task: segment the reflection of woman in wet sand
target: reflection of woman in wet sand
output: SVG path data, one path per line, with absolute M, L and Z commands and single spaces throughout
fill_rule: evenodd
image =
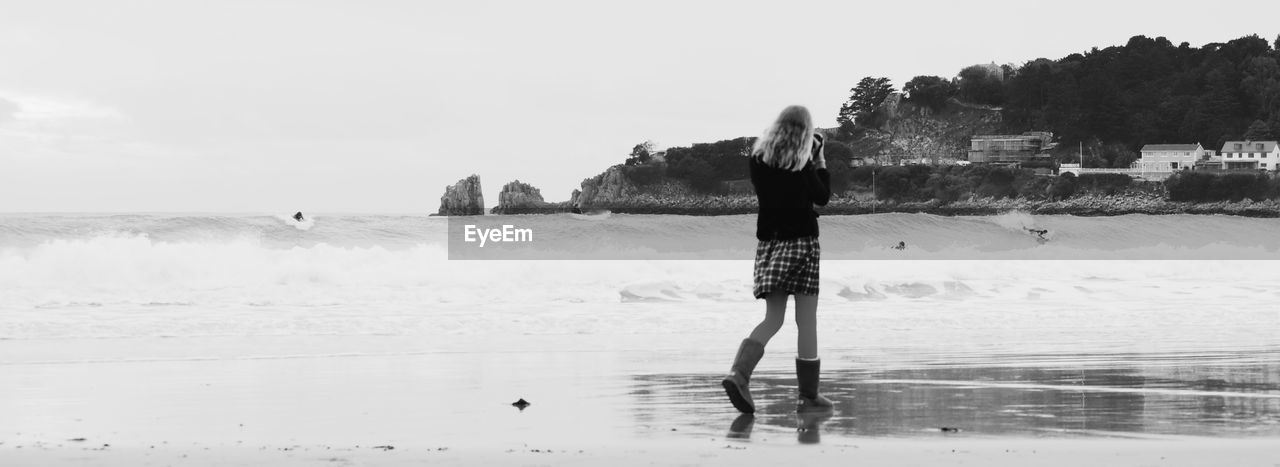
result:
M 832 402 L 818 393 L 820 366 L 817 350 L 816 313 L 819 280 L 819 255 L 817 214 L 813 205 L 826 205 L 830 197 L 829 180 L 821 136 L 816 134 L 809 111 L 802 106 L 792 106 L 785 109 L 753 147 L 749 163 L 751 178 L 759 203 L 756 235 L 758 242 L 754 270 L 754 297 L 766 300 L 766 316 L 742 342 L 729 374 L 723 379 L 722 384 L 732 404 L 743 413 L 753 413 L 755 409 L 748 387 L 751 374 L 763 355 L 765 346 L 783 325 L 788 296 L 793 294 L 795 302 L 795 318 L 798 329 L 798 355 L 795 361 L 799 392 L 797 410 L 802 413 L 832 411 Z

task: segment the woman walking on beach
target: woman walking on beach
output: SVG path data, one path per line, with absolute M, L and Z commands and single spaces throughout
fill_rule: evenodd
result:
M 795 364 L 799 390 L 797 410 L 801 412 L 832 411 L 832 402 L 818 393 L 820 366 L 817 350 L 816 317 L 819 271 L 818 215 L 812 207 L 826 205 L 830 197 L 829 177 L 824 156 L 822 136 L 816 134 L 809 111 L 803 106 L 790 106 L 783 110 L 776 120 L 755 143 L 750 155 L 750 175 L 759 203 L 756 236 L 758 240 L 754 269 L 754 297 L 766 301 L 766 316 L 741 343 L 730 372 L 722 383 L 732 404 L 743 413 L 754 413 L 755 407 L 748 388 L 749 380 L 769 341 L 783 326 L 788 295 L 794 295 L 796 323 L 799 331 Z

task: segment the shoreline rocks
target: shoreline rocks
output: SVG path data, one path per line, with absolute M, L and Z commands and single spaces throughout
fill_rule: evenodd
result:
M 816 208 L 821 215 L 858 215 L 892 213 L 920 213 L 952 217 L 957 216 L 992 216 L 1015 211 L 1035 215 L 1068 215 L 1092 217 L 1136 214 L 1155 215 L 1189 214 L 1206 215 L 1229 215 L 1247 217 L 1280 218 L 1280 202 L 1270 200 L 1259 202 L 1246 201 L 1237 202 L 1199 203 L 1171 202 L 1155 196 L 1116 196 L 1087 195 L 1063 200 L 994 199 L 988 198 L 965 200 L 944 204 L 936 200 L 925 202 L 896 202 L 865 200 L 842 197 L 835 198 L 826 206 Z M 640 192 L 627 199 L 609 203 L 593 203 L 591 208 L 621 214 L 653 214 L 706 216 L 756 214 L 757 206 L 754 195 L 711 195 L 657 196 Z M 564 203 L 558 204 L 552 203 L 542 209 L 506 213 L 511 214 L 544 214 L 566 212 L 572 204 Z
M 435 215 L 452 216 L 471 216 L 484 214 L 484 203 L 479 176 L 474 174 L 450 186 L 446 186 L 445 191 L 441 198 L 440 207 Z
M 518 214 L 551 214 L 571 211 L 571 202 L 563 202 L 549 203 L 544 200 L 539 189 L 528 184 L 515 180 L 505 185 L 499 195 L 499 204 L 490 210 L 491 214 L 505 215 Z

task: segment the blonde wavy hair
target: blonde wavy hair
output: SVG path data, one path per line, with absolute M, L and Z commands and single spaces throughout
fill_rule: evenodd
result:
M 784 109 L 774 122 L 754 144 L 750 156 L 760 156 L 764 164 L 774 167 L 794 171 L 802 170 L 811 159 L 811 153 L 814 143 L 814 127 L 810 113 L 804 106 L 792 105 Z

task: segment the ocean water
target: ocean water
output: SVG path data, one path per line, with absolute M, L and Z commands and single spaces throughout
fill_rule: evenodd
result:
M 135 215 L 0 215 L 0 338 L 214 334 L 401 333 L 446 329 L 456 334 L 638 332 L 656 326 L 688 333 L 720 329 L 722 316 L 700 310 L 755 308 L 750 291 L 754 216 L 697 217 L 612 215 L 586 219 L 581 216 L 502 216 L 500 220 L 535 229 L 545 247 L 616 253 L 635 244 L 674 244 L 688 251 L 715 251 L 720 260 L 448 260 L 447 219 L 423 216 L 317 216 L 299 224 L 284 214 L 273 216 Z M 1210 216 L 1035 217 L 1017 213 L 1002 216 L 951 218 L 921 214 L 823 217 L 822 300 L 863 314 L 891 306 L 893 319 L 909 324 L 914 316 L 899 311 L 949 309 L 987 326 L 1046 307 L 1069 307 L 1068 320 L 1103 312 L 1103 321 L 1153 313 L 1162 321 L 1182 322 L 1192 305 L 1232 311 L 1231 317 L 1252 311 L 1271 313 L 1280 294 L 1280 271 L 1271 260 L 1280 257 L 1280 220 Z M 693 311 L 624 313 L 606 320 L 592 310 L 622 306 L 627 310 L 665 310 L 684 303 Z M 1049 229 L 1047 244 L 1024 232 L 1024 227 Z M 591 232 L 606 231 L 611 243 L 590 242 Z M 298 319 L 282 325 L 281 313 L 295 313 Z M 908 243 L 907 250 L 889 249 L 899 238 Z M 418 329 L 396 319 L 418 322 Z M 85 314 L 114 319 L 84 319 Z
M 548 244 L 605 252 L 627 249 L 626 244 L 592 244 L 580 233 L 605 230 L 632 243 L 703 245 L 729 260 L 449 260 L 448 220 L 424 216 L 316 216 L 301 224 L 285 216 L 124 215 L 9 215 L 0 217 L 0 340 L 236 336 L 428 336 L 426 349 L 464 348 L 478 339 L 500 346 L 528 336 L 574 336 L 553 345 L 611 341 L 619 336 L 681 336 L 738 335 L 756 319 L 761 307 L 751 296 L 752 216 L 512 216 L 499 219 L 534 228 Z M 830 338 L 897 361 L 955 355 L 982 349 L 1006 353 L 1216 350 L 1277 347 L 1274 329 L 1280 329 L 1280 268 L 1274 268 L 1276 220 L 1208 216 L 1034 217 L 1016 214 L 995 217 L 955 218 L 902 214 L 823 218 L 822 332 L 849 334 L 848 338 Z M 953 260 L 948 254 L 962 250 L 1001 258 L 1041 250 L 1052 259 Z M 1171 257 L 1254 257 L 1263 259 L 1123 260 L 1132 251 L 1167 251 Z M 1051 230 L 1045 244 L 1022 230 L 1027 226 Z M 579 237 L 561 239 L 548 233 L 578 230 Z M 909 243 L 905 251 L 888 248 L 901 237 Z M 1110 255 L 1121 260 L 1073 259 Z M 687 345 L 674 337 L 669 346 Z M 905 346 L 910 352 L 886 351 Z
M 113 421 L 161 404 L 182 412 L 195 393 L 215 404 L 237 405 L 220 389 L 186 389 L 201 381 L 241 388 L 265 415 L 289 408 L 284 416 L 236 415 L 260 424 L 278 424 L 282 443 L 317 423 L 346 427 L 346 420 L 318 418 L 331 409 L 323 398 L 301 404 L 289 395 L 315 387 L 386 391 L 410 381 L 413 389 L 384 395 L 417 418 L 452 420 L 428 431 L 442 437 L 487 433 L 483 420 L 528 423 L 535 418 L 509 419 L 505 400 L 514 389 L 539 401 L 538 407 L 581 405 L 580 387 L 600 392 L 592 401 L 610 433 L 722 435 L 734 415 L 714 381 L 764 309 L 750 294 L 753 216 L 503 216 L 495 219 L 534 229 L 547 249 L 615 255 L 640 244 L 686 253 L 685 259 L 544 260 L 449 260 L 448 219 L 423 216 L 315 216 L 303 224 L 282 215 L 6 215 L 0 216 L 0 367 L 16 378 L 0 385 L 10 429 L 58 440 L 79 435 L 77 420 L 95 415 L 105 433 L 117 429 Z M 1280 268 L 1276 268 L 1278 220 L 1208 216 L 1036 217 L 1015 213 L 1002 216 L 956 218 L 903 214 L 823 218 L 819 336 L 827 388 L 843 407 L 825 430 L 835 436 L 937 436 L 939 426 L 960 426 L 978 434 L 1276 436 L 1280 427 Z M 766 433 L 795 433 L 789 398 L 795 381 L 788 357 L 796 333 L 790 324 L 778 334 L 758 372 L 758 396 L 768 401 L 756 425 Z M 163 394 L 106 391 L 83 407 L 82 381 L 120 372 L 159 383 Z M 178 428 L 209 437 L 185 419 L 166 425 L 140 422 L 130 428 L 147 443 Z M 460 387 L 491 403 L 461 407 L 421 402 L 425 393 L 446 402 Z M 555 439 L 576 424 L 529 427 Z M 1050 230 L 1044 244 L 1025 232 L 1026 227 Z M 128 380 L 93 384 L 128 387 Z M 695 259 L 709 250 L 720 260 Z
M 754 216 L 707 217 L 616 215 L 584 220 L 581 216 L 498 216 L 499 221 L 526 226 L 539 234 L 539 249 L 576 252 L 563 257 L 631 257 L 621 252 L 640 244 L 665 244 L 681 251 L 685 260 L 521 261 L 449 261 L 448 219 L 425 216 L 318 216 L 299 224 L 286 216 L 108 215 L 0 215 L 0 310 L 144 310 L 156 307 L 308 308 L 363 307 L 373 313 L 384 308 L 425 307 L 442 304 L 536 306 L 540 303 L 701 302 L 750 302 L 750 261 L 754 251 Z M 1077 299 L 1086 297 L 1211 299 L 1222 303 L 1276 297 L 1280 268 L 1265 260 L 1280 258 L 1280 219 L 1252 219 L 1223 216 L 1122 216 L 1113 219 L 1013 214 L 986 218 L 942 218 L 930 215 L 889 214 L 823 217 L 823 297 L 850 302 L 904 301 L 915 302 L 999 301 L 1003 299 Z M 1048 242 L 1041 242 L 1023 228 L 1048 229 Z M 889 247 L 899 240 L 909 245 L 901 251 Z M 20 331 L 7 330 L 2 336 L 20 336 Z

